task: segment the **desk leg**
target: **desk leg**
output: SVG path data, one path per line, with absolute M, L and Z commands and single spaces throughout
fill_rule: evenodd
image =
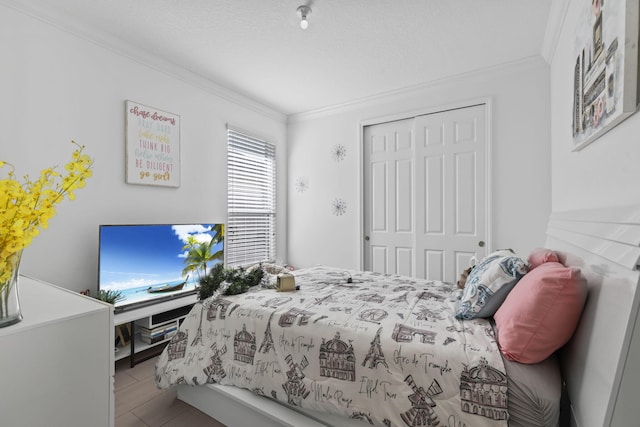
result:
M 155 346 L 159 350 L 156 352 L 150 352 L 146 355 L 136 359 L 135 356 L 135 321 L 131 321 L 130 325 L 131 331 L 131 336 L 130 353 L 129 357 L 130 361 L 130 368 L 133 368 L 136 364 L 147 360 L 157 356 L 163 351 L 169 340 L 162 344 Z
M 134 348 L 135 342 L 135 321 L 131 321 L 130 323 L 131 335 L 130 354 L 129 359 L 130 357 L 130 368 L 132 368 L 135 366 L 135 362 L 134 358 L 135 354 L 135 346 Z

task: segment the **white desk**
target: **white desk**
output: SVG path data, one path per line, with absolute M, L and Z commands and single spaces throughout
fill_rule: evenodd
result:
M 172 320 L 178 321 L 186 316 L 189 307 L 196 303 L 198 298 L 196 293 L 182 297 L 175 298 L 134 309 L 125 311 L 115 314 L 113 322 L 114 326 L 129 324 L 129 328 L 131 335 L 131 341 L 125 346 L 116 348 L 114 356 L 114 360 L 119 360 L 126 357 L 130 357 L 130 366 L 133 367 L 137 363 L 154 356 L 153 354 L 148 357 L 136 358 L 135 354 L 152 347 L 159 346 L 167 342 L 166 340 L 150 344 L 143 342 L 140 335 L 136 329 L 136 321 L 140 322 L 143 318 L 152 324 L 151 319 L 156 316 L 160 316 L 164 313 L 169 313 L 174 310 L 179 310 L 185 308 L 185 312 L 168 317 L 167 321 Z

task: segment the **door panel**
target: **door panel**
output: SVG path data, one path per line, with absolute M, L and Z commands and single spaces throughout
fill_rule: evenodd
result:
M 364 259 L 365 269 L 381 273 L 392 273 L 413 276 L 414 262 L 414 227 L 413 164 L 413 119 L 408 119 L 364 128 L 364 202 L 366 207 L 364 211 L 364 226 L 365 230 Z
M 370 263 L 374 268 L 367 269 L 376 272 L 386 274 L 387 272 L 386 263 L 387 265 L 387 254 L 388 250 L 387 246 L 371 245 Z
M 416 266 L 419 277 L 455 282 L 460 273 L 468 267 L 471 256 L 482 258 L 486 248 L 478 246 L 478 241 L 486 241 L 486 215 L 485 138 L 485 106 L 481 105 L 415 117 L 416 153 L 416 163 L 427 165 L 423 170 L 416 170 L 416 218 L 426 218 L 426 226 L 416 230 L 416 253 L 426 253 L 442 250 L 442 256 L 440 276 L 435 274 L 440 270 L 426 264 Z
M 412 248 L 396 248 L 396 273 L 402 275 L 411 277 L 413 274 L 413 254 L 414 252 Z
M 424 251 L 424 259 L 425 277 L 431 278 L 434 277 L 443 277 L 445 269 L 445 255 L 444 251 L 440 250 L 428 250 L 428 249 Z
M 475 230 L 477 221 L 477 207 L 475 206 L 476 196 L 476 167 L 477 161 L 475 152 L 455 153 L 455 168 L 453 176 L 456 184 L 455 199 L 455 230 L 456 234 L 475 234 Z
M 396 186 L 395 191 L 396 201 L 395 205 L 396 215 L 396 223 L 395 232 L 413 232 L 413 195 L 412 174 L 413 164 L 412 160 L 402 160 L 396 162 L 395 168 L 396 172 Z
M 487 246 L 479 246 L 478 242 L 487 240 L 486 231 L 487 218 L 485 105 L 480 105 L 364 127 L 364 268 L 368 270 L 455 282 L 461 271 L 468 267 L 472 257 L 483 258 Z
M 424 231 L 431 234 L 444 234 L 444 181 L 444 161 L 443 156 L 424 156 L 424 173 L 425 185 L 423 185 L 424 191 L 424 195 L 417 195 L 419 200 L 428 200 L 431 202 L 425 205 L 425 210 L 424 215 L 418 217 L 424 219 Z
M 387 225 L 387 213 L 388 199 L 386 190 L 386 186 L 388 181 L 387 164 L 380 162 L 371 165 L 371 188 L 376 190 L 371 192 L 371 208 L 370 212 L 371 218 L 371 227 L 372 231 L 381 232 L 388 232 Z

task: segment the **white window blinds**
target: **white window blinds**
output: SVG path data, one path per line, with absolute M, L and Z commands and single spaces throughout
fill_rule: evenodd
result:
M 226 263 L 230 266 L 246 266 L 260 262 L 275 262 L 276 210 L 276 171 L 275 146 L 269 142 L 250 136 L 245 133 L 229 128 L 228 133 L 228 220 L 225 238 Z

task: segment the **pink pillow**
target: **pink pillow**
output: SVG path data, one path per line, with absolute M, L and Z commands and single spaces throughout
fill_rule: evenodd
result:
M 535 248 L 530 254 L 527 260 L 529 264 L 529 271 L 540 265 L 549 262 L 560 262 L 557 254 L 555 251 L 543 248 Z
M 507 359 L 529 364 L 541 362 L 566 343 L 572 336 L 579 321 L 587 294 L 587 284 L 579 269 L 566 267 L 557 262 L 545 262 L 525 275 L 511 291 L 494 316 L 498 333 L 499 348 Z

